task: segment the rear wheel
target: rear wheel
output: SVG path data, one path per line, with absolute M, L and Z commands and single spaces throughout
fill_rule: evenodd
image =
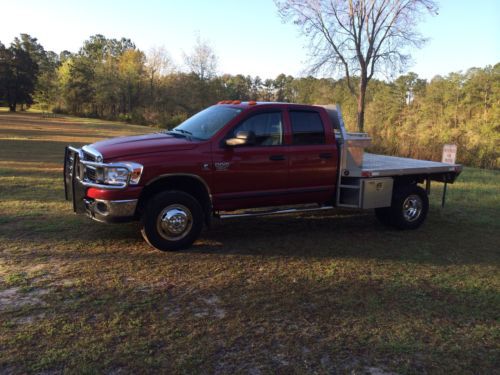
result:
M 389 209 L 389 218 L 390 224 L 400 229 L 416 229 L 425 221 L 429 207 L 429 202 L 425 190 L 415 185 L 400 187 L 394 194 L 391 207 Z
M 141 221 L 142 224 L 141 233 L 146 242 L 157 249 L 163 251 L 173 251 L 188 248 L 194 242 L 201 232 L 203 225 L 203 211 L 197 200 L 189 194 L 178 191 L 170 191 L 159 193 L 149 200 Z

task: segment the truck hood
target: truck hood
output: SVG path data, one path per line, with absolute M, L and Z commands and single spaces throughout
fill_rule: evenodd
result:
M 196 147 L 196 143 L 186 138 L 178 137 L 163 133 L 154 133 L 145 135 L 121 137 L 100 141 L 89 146 L 101 153 L 105 161 L 107 160 L 132 156 L 142 154 L 173 151 L 192 149 Z

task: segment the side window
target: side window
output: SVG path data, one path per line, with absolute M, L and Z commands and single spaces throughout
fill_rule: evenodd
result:
M 324 127 L 319 113 L 306 111 L 289 111 L 291 121 L 293 137 L 293 145 L 304 145 L 325 144 L 325 136 Z
M 270 112 L 266 113 L 257 114 L 245 120 L 234 128 L 229 134 L 229 138 L 235 137 L 238 131 L 253 132 L 255 139 L 254 146 L 268 146 L 283 145 L 283 129 L 281 112 Z

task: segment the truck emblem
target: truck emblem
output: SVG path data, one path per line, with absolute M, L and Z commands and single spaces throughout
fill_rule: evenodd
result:
M 230 165 L 230 162 L 216 162 L 214 163 L 216 171 L 223 171 L 228 169 Z
M 202 166 L 202 170 L 206 171 L 210 170 L 210 166 L 209 163 L 203 163 Z

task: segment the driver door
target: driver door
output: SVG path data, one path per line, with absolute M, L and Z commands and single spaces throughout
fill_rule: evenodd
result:
M 213 156 L 213 198 L 215 209 L 230 210 L 244 208 L 268 206 L 282 204 L 287 189 L 288 177 L 288 152 L 284 142 L 284 124 L 282 110 L 274 110 L 252 114 L 231 129 L 220 144 L 214 145 Z M 249 140 L 246 144 L 235 146 L 227 146 L 224 140 L 236 137 L 237 132 L 243 132 L 250 135 Z

